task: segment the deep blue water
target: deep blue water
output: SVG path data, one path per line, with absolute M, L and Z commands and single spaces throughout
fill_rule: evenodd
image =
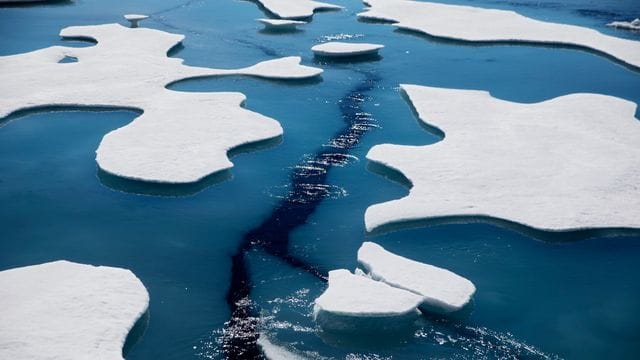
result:
M 392 26 L 358 22 L 354 15 L 363 9 L 359 0 L 337 0 L 347 10 L 317 14 L 305 30 L 290 34 L 264 34 L 254 19 L 264 15 L 253 2 L 225 0 L 165 1 L 136 1 L 120 2 L 78 1 L 36 6 L 0 7 L 0 55 L 15 54 L 53 45 L 87 46 L 60 40 L 57 33 L 65 26 L 121 22 L 123 13 L 153 14 L 142 25 L 187 35 L 183 48 L 174 55 L 193 65 L 227 68 L 240 67 L 279 56 L 300 55 L 304 63 L 325 68 L 321 82 L 292 84 L 237 77 L 186 81 L 171 86 L 178 91 L 240 91 L 246 94 L 248 108 L 279 120 L 285 130 L 282 143 L 269 149 L 235 156 L 231 179 L 189 196 L 171 197 L 137 195 L 106 187 L 98 177 L 94 152 L 104 134 L 131 121 L 137 114 L 124 111 L 31 113 L 0 126 L 0 270 L 60 259 L 129 268 L 143 281 L 151 296 L 149 324 L 145 334 L 127 355 L 127 359 L 224 359 L 222 330 L 232 314 L 227 300 L 234 256 L 240 254 L 257 327 L 269 334 L 274 342 L 327 357 L 355 359 L 509 358 L 634 359 L 640 351 L 640 280 L 640 235 L 607 236 L 585 239 L 568 234 L 549 241 L 538 233 L 486 223 L 434 225 L 373 236 L 365 234 L 363 216 L 368 205 L 405 196 L 408 189 L 368 170 L 364 156 L 370 147 L 379 143 L 428 144 L 440 140 L 420 126 L 397 90 L 400 83 L 487 90 L 497 97 L 518 102 L 535 102 L 574 92 L 604 93 L 640 103 L 640 73 L 594 54 L 573 49 L 506 45 L 476 46 L 435 40 L 395 30 Z M 412 339 L 379 346 L 380 340 L 342 341 L 319 336 L 310 317 L 312 301 L 327 285 L 307 269 L 323 274 L 334 268 L 355 268 L 357 249 L 363 240 L 372 240 L 399 254 L 447 268 L 472 280 L 478 288 L 472 313 L 465 319 L 449 322 L 426 318 Z M 531 17 L 592 27 L 599 31 L 640 40 L 640 34 L 607 29 L 604 24 L 613 20 L 630 20 L 640 15 L 640 3 L 634 0 L 506 1 L 454 1 L 516 10 Z M 326 166 L 326 176 L 310 178 L 323 184 L 329 195 L 299 199 L 314 205 L 300 224 L 290 217 L 300 213 L 286 204 L 296 199 L 297 165 L 308 163 L 320 153 L 337 148 L 339 153 L 355 156 L 339 166 Z M 333 63 L 314 60 L 309 48 L 320 41 L 343 33 L 362 41 L 386 44 L 380 60 L 353 63 Z M 373 126 L 357 136 L 357 142 L 341 147 L 334 142 L 355 118 L 354 106 Z M 276 237 L 276 246 L 245 246 L 248 234 L 268 235 L 281 230 L 287 237 Z M 271 222 L 276 209 L 284 209 L 279 221 Z

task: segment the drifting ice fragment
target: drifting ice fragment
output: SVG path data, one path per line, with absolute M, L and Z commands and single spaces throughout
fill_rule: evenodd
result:
M 378 50 L 382 49 L 384 45 L 377 44 L 361 43 L 331 42 L 316 45 L 311 48 L 315 55 L 327 57 L 350 57 L 377 54 Z
M 128 15 L 124 15 L 124 18 L 130 22 L 131 26 L 131 28 L 137 28 L 139 24 L 139 22 L 148 18 L 150 16 L 145 15 L 133 14 L 126 14 Z

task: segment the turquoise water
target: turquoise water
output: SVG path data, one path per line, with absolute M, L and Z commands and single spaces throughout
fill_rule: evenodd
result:
M 392 26 L 359 22 L 354 17 L 363 8 L 359 1 L 337 0 L 347 10 L 317 14 L 305 30 L 290 34 L 265 34 L 254 20 L 264 15 L 253 2 L 225 0 L 195 1 L 62 2 L 51 5 L 0 7 L 0 55 L 15 54 L 53 45 L 87 46 L 81 43 L 61 41 L 57 34 L 64 26 L 122 22 L 123 13 L 153 14 L 144 26 L 187 35 L 183 48 L 171 56 L 183 57 L 187 64 L 223 68 L 240 67 L 279 56 L 300 55 L 304 64 L 325 68 L 321 82 L 292 84 L 237 77 L 184 81 L 170 87 L 180 91 L 240 91 L 246 94 L 248 108 L 279 120 L 285 130 L 282 143 L 266 150 L 238 155 L 233 160 L 232 178 L 189 196 L 171 197 L 138 195 L 104 185 L 98 176 L 94 152 L 104 134 L 131 121 L 137 114 L 125 111 L 30 113 L 7 122 L 0 131 L 0 270 L 60 259 L 130 268 L 143 282 L 151 295 L 149 323 L 145 333 L 127 354 L 127 359 L 224 359 L 222 330 L 233 315 L 226 299 L 232 276 L 232 259 L 243 245 L 247 234 L 267 223 L 286 234 L 286 258 L 272 246 L 248 247 L 242 262 L 250 283 L 251 315 L 258 317 L 257 327 L 269 335 L 273 342 L 328 357 L 356 359 L 505 358 L 634 359 L 640 351 L 639 280 L 640 235 L 636 232 L 624 236 L 567 234 L 549 239 L 541 233 L 468 219 L 464 224 L 442 224 L 373 236 L 364 234 L 363 214 L 368 205 L 404 196 L 408 189 L 368 170 L 364 156 L 370 147 L 379 143 L 428 144 L 440 140 L 420 126 L 397 90 L 400 83 L 487 90 L 497 97 L 518 102 L 535 102 L 574 92 L 611 94 L 640 104 L 640 73 L 588 52 L 571 49 L 507 45 L 473 46 L 436 40 L 395 30 Z M 332 339 L 318 334 L 309 315 L 313 299 L 323 291 L 326 283 L 290 259 L 324 274 L 334 268 L 354 268 L 356 250 L 364 239 L 374 241 L 399 254 L 453 270 L 475 282 L 478 290 L 470 317 L 450 322 L 425 318 L 413 336 L 398 342 L 383 342 L 379 339 Z M 640 40 L 640 34 L 609 29 L 603 25 L 611 20 L 630 20 L 640 15 L 638 1 L 464 1 L 481 6 L 513 9 L 532 17 L 593 27 L 607 33 Z M 365 121 L 373 125 L 350 146 L 332 147 L 356 158 L 328 168 L 325 181 L 328 196 L 312 195 L 302 226 L 289 226 L 297 210 L 288 203 L 295 192 L 296 166 L 314 158 L 354 120 L 353 108 L 369 114 Z M 309 47 L 333 35 L 386 45 L 380 60 L 351 63 L 333 63 L 314 60 Z M 280 222 L 268 222 L 276 208 L 286 215 Z

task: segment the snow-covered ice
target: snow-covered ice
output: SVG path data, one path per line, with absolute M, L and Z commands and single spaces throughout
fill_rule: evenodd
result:
M 484 91 L 447 89 L 410 85 L 400 85 L 416 110 L 421 121 L 444 132 L 445 138 L 436 144 L 424 146 L 377 145 L 366 154 L 368 159 L 402 173 L 413 185 L 407 197 L 368 207 L 365 216 L 366 229 L 370 231 L 389 224 L 462 215 L 500 218 L 546 230 L 569 230 L 601 227 L 622 228 L 640 228 L 640 122 L 635 118 L 636 104 L 619 98 L 594 94 L 572 94 L 537 103 L 527 104 L 510 102 L 494 98 Z
M 123 359 L 122 348 L 129 333 L 138 319 L 148 310 L 149 296 L 141 281 L 129 270 L 111 267 L 86 265 L 64 261 L 58 261 L 43 264 L 11 269 L 0 272 L 0 359 L 61 359 L 74 360 L 97 359 Z
M 130 28 L 117 24 L 104 25 L 67 27 L 61 31 L 61 36 L 88 38 L 98 40 L 95 46 L 80 48 L 55 46 L 23 54 L 0 57 L 0 94 L 0 119 L 20 110 L 49 106 L 99 106 L 140 109 L 144 112 L 132 122 L 105 135 L 97 151 L 96 162 L 106 172 L 129 179 L 169 183 L 186 183 L 195 182 L 213 173 L 233 167 L 226 154 L 235 147 L 281 136 L 283 130 L 277 121 L 243 108 L 245 96 L 236 92 L 198 93 L 171 91 L 166 88 L 168 84 L 187 78 L 230 75 L 248 75 L 258 77 L 280 79 L 303 79 L 319 75 L 323 70 L 300 65 L 300 57 L 288 57 L 262 62 L 246 68 L 228 70 L 186 66 L 181 58 L 167 58 L 167 51 L 182 41 L 184 36 L 147 28 Z M 61 64 L 57 62 L 66 57 L 76 58 L 78 62 Z
M 343 331 L 347 332 L 358 331 L 380 331 L 386 329 L 405 328 L 411 325 L 419 315 L 417 308 L 422 303 L 422 297 L 408 291 L 392 287 L 382 282 L 376 281 L 364 276 L 355 275 L 347 270 L 341 269 L 329 272 L 328 287 L 324 293 L 314 301 L 314 318 L 321 328 L 327 331 Z
M 545 22 L 529 18 L 512 11 L 489 9 L 467 6 L 451 5 L 417 1 L 401 0 L 363 0 L 370 8 L 358 15 L 362 18 L 394 22 L 395 27 L 411 30 L 442 38 L 466 41 L 489 42 L 529 42 L 545 44 L 551 43 L 582 47 L 605 53 L 629 65 L 640 67 L 640 42 L 609 36 L 592 29 L 570 25 Z
M 309 0 L 256 0 L 265 8 L 274 15 L 282 19 L 303 19 L 312 17 L 314 12 L 318 10 L 338 10 L 343 8 L 337 5 Z
M 372 279 L 383 282 L 394 287 L 406 290 L 419 295 L 423 298 L 420 309 L 424 311 L 445 314 L 461 310 L 471 301 L 476 289 L 472 282 L 448 270 L 408 259 L 392 253 L 377 244 L 370 242 L 364 242 L 358 251 L 358 263 Z
M 346 57 L 368 55 L 376 54 L 385 45 L 365 43 L 353 43 L 333 41 L 334 42 L 328 42 L 316 45 L 311 48 L 315 55 L 327 57 Z
M 150 16 L 138 14 L 127 14 L 123 16 L 126 20 L 130 22 L 132 28 L 134 28 L 138 27 L 140 21 L 147 19 Z
M 267 19 L 264 18 L 256 20 L 265 25 L 265 30 L 279 30 L 283 31 L 287 30 L 290 31 L 296 29 L 298 25 L 302 25 L 307 24 L 307 22 L 301 21 L 281 19 Z
M 630 21 L 615 21 L 607 24 L 607 26 L 612 27 L 614 27 L 629 30 L 640 30 L 640 18 L 637 18 L 633 20 L 629 22 Z

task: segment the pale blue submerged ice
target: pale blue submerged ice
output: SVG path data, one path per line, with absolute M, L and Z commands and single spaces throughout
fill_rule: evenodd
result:
M 504 358 L 633 359 L 638 352 L 640 319 L 634 315 L 640 305 L 639 234 L 625 229 L 550 232 L 488 218 L 450 218 L 419 228 L 368 235 L 363 218 L 367 207 L 405 197 L 409 193 L 401 176 L 371 165 L 365 154 L 379 143 L 420 146 L 438 143 L 443 135 L 423 127 L 399 88 L 399 83 L 431 87 L 488 91 L 493 98 L 511 102 L 533 104 L 576 93 L 599 94 L 640 103 L 640 73 L 604 56 L 573 48 L 504 44 L 473 44 L 445 41 L 381 24 L 356 20 L 358 13 L 365 11 L 361 0 L 328 1 L 345 9 L 314 14 L 311 22 L 287 33 L 266 32 L 255 19 L 268 17 L 255 2 L 182 0 L 121 2 L 89 1 L 0 7 L 0 32 L 10 34 L 0 41 L 0 56 L 14 55 L 54 46 L 85 48 L 94 44 L 58 38 L 64 27 L 115 23 L 128 26 L 123 14 L 149 14 L 138 29 L 154 29 L 186 36 L 182 44 L 167 55 L 198 68 L 235 69 L 286 56 L 300 56 L 303 65 L 324 69 L 320 78 L 293 82 L 275 81 L 239 76 L 186 80 L 168 86 L 168 91 L 188 93 L 235 92 L 246 94 L 246 109 L 278 121 L 283 132 L 281 143 L 266 150 L 233 155 L 232 178 L 220 183 L 206 179 L 189 187 L 165 187 L 110 178 L 97 168 L 94 154 L 105 134 L 132 123 L 141 113 L 134 111 L 41 109 L 14 114 L 0 129 L 0 270 L 64 259 L 130 269 L 142 281 L 150 294 L 148 329 L 133 348 L 125 348 L 126 359 L 225 359 L 223 330 L 231 315 L 226 299 L 232 274 L 232 258 L 248 233 L 273 216 L 288 241 L 285 247 L 256 247 L 245 254 L 251 289 L 248 301 L 256 310 L 250 314 L 273 352 L 311 358 L 361 359 L 418 358 L 425 352 L 439 358 Z M 356 338 L 340 342 L 322 335 L 313 321 L 313 302 L 326 288 L 326 283 L 305 269 L 304 264 L 326 276 L 331 269 L 354 269 L 358 264 L 356 255 L 364 240 L 374 242 L 391 252 L 462 275 L 476 285 L 472 311 L 463 319 L 418 318 L 415 329 L 398 343 L 379 339 L 363 347 Z M 498 1 L 452 1 L 448 3 L 512 10 L 534 19 L 582 26 L 616 37 L 639 41 L 639 33 L 605 26 L 614 21 L 630 21 L 640 14 L 636 0 Z M 336 61 L 315 58 L 310 47 L 332 40 L 385 44 L 378 59 Z M 298 209 L 271 214 L 293 193 Z M 303 221 L 298 219 L 313 196 L 321 198 Z M 81 66 L 82 58 L 59 66 Z M 377 173 L 402 182 L 395 184 Z M 173 196 L 143 196 L 137 193 Z

